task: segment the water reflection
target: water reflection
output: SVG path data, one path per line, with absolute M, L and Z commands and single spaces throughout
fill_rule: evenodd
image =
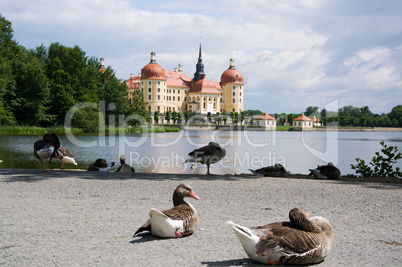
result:
M 78 164 L 77 166 L 67 164 L 67 168 L 74 169 L 86 169 L 88 164 L 99 158 L 104 158 L 108 161 L 115 161 L 118 166 L 119 155 L 126 154 L 126 162 L 134 166 L 138 172 L 159 173 L 206 173 L 206 167 L 198 164 L 194 170 L 190 169 L 191 163 L 182 164 L 187 158 L 187 154 L 195 148 L 206 145 L 211 141 L 217 142 L 226 149 L 227 153 L 225 158 L 219 163 L 211 165 L 211 172 L 217 174 L 229 174 L 250 173 L 249 169 L 255 169 L 277 163 L 284 165 L 286 169 L 294 173 L 308 174 L 308 169 L 332 160 L 341 170 L 342 174 L 354 173 L 349 164 L 356 164 L 355 158 L 360 157 L 368 162 L 381 147 L 379 143 L 382 139 L 389 145 L 401 147 L 402 137 L 399 132 L 339 132 L 335 137 L 323 132 L 262 132 L 252 131 L 246 132 L 236 131 L 232 132 L 220 131 L 182 131 L 178 133 L 148 134 L 129 134 L 117 136 L 74 135 L 73 139 L 65 135 L 59 135 L 61 146 L 66 147 L 71 150 Z M 33 156 L 33 143 L 43 136 L 0 136 L 0 159 L 4 161 L 0 164 L 0 168 L 41 168 L 39 161 Z M 60 168 L 61 162 L 53 159 L 51 164 L 45 163 L 45 168 Z M 402 168 L 402 162 L 397 165 Z

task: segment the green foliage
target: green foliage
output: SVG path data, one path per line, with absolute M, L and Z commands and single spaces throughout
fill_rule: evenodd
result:
M 104 121 L 104 117 L 102 113 L 99 112 L 99 109 L 87 108 L 80 108 L 82 109 L 77 109 L 74 113 L 71 120 L 72 127 L 81 129 L 85 132 L 87 133 L 94 132 L 103 132 L 105 128 L 103 124 L 99 125 L 99 121 Z
M 382 151 L 381 149 L 382 155 L 380 152 L 376 152 L 370 163 L 371 167 L 365 164 L 365 161 L 359 158 L 356 158 L 357 164 L 355 165 L 351 164 L 351 168 L 355 170 L 357 174 L 363 177 L 370 177 L 374 176 L 387 177 L 401 177 L 402 175 L 399 167 L 396 167 L 394 171 L 393 166 L 400 159 L 402 158 L 402 154 L 399 152 L 398 154 L 398 147 L 394 146 L 390 146 L 386 145 L 384 141 L 379 142 L 383 147 Z
M 159 113 L 160 112 L 156 111 L 154 113 L 154 119 L 155 123 L 158 123 L 159 119 Z
M 244 111 L 245 113 L 246 114 L 250 116 L 259 115 L 264 115 L 264 113 L 262 111 L 258 110 L 246 110 Z

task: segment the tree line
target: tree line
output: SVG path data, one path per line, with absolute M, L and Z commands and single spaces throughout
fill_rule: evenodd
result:
M 270 115 L 277 119 L 279 124 L 283 124 L 287 123 L 292 124 L 293 120 L 303 114 L 311 118 L 315 117 L 320 120 L 320 123 L 324 126 L 336 124 L 340 126 L 365 127 L 402 127 L 402 105 L 398 105 L 393 107 L 390 113 L 375 114 L 371 112 L 368 106 L 361 107 L 345 106 L 335 111 L 328 111 L 325 109 L 320 110 L 318 106 L 310 106 L 302 113 L 292 113 L 288 114 L 284 113 L 275 113 Z M 248 115 L 259 115 L 263 112 L 254 110 L 249 111 L 247 110 L 244 112 Z
M 72 118 L 72 127 L 82 128 L 90 131 L 98 128 L 99 114 L 103 115 L 107 125 L 119 123 L 118 116 L 123 115 L 123 119 L 135 113 L 145 118 L 149 115 L 146 111 L 146 105 L 140 92 L 135 93 L 131 101 L 128 97 L 127 86 L 125 82 L 116 78 L 114 70 L 110 67 L 100 72 L 101 64 L 97 58 L 86 56 L 85 52 L 77 46 L 67 47 L 59 43 L 53 43 L 46 47 L 42 44 L 33 49 L 27 49 L 16 42 L 13 38 L 13 30 L 10 22 L 0 15 L 0 125 L 25 125 L 46 127 L 56 125 L 63 125 L 67 114 L 71 108 L 80 103 L 94 103 L 77 109 Z M 139 124 L 138 120 L 131 120 L 131 124 Z

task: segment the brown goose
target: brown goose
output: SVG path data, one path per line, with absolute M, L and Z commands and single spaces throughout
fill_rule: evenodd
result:
M 207 165 L 207 174 L 210 175 L 210 164 L 216 163 L 220 161 L 226 154 L 226 150 L 219 145 L 219 144 L 215 142 L 211 142 L 206 146 L 202 147 L 198 149 L 196 149 L 188 154 L 190 157 L 183 163 L 190 162 L 199 162 Z
M 108 172 L 115 164 L 115 162 L 107 163 L 108 162 L 104 159 L 99 158 L 94 162 L 88 165 L 87 171 L 101 171 Z
M 45 134 L 41 140 L 37 140 L 34 144 L 34 154 L 36 158 L 38 158 L 42 166 L 43 170 L 43 172 L 47 172 L 44 167 L 43 163 L 43 159 L 46 159 L 50 157 L 49 162 L 50 163 L 53 157 L 57 157 L 58 156 L 58 152 L 57 151 L 60 146 L 60 142 L 59 139 L 56 134 L 52 133 L 48 134 Z
M 128 172 L 135 173 L 135 171 L 134 167 L 131 166 L 125 163 L 125 156 L 123 155 L 121 155 L 120 158 L 121 167 L 120 165 L 116 171 L 117 172 Z
M 71 152 L 67 148 L 61 147 L 57 149 L 58 153 L 57 159 L 58 158 L 62 163 L 62 165 L 60 169 L 64 169 L 66 163 L 73 163 L 74 165 L 78 165 L 77 164 Z
M 319 263 L 328 255 L 334 240 L 334 235 L 332 227 L 328 220 L 322 217 L 313 217 L 309 219 L 300 209 L 295 208 L 290 211 L 289 216 L 290 222 L 278 222 L 269 224 L 262 226 L 249 228 L 238 225 L 230 221 L 226 223 L 233 228 L 244 249 L 250 258 L 260 263 L 272 265 L 282 264 L 301 265 Z
M 190 197 L 199 200 L 198 196 L 194 192 L 190 186 L 186 184 L 180 184 L 175 190 L 173 194 L 173 201 L 174 207 L 168 210 L 160 211 L 152 208 L 149 213 L 150 219 L 134 233 L 133 237 L 143 231 L 148 231 L 152 233 L 152 235 L 165 238 L 172 237 L 181 237 L 193 234 L 198 226 L 198 215 L 193 205 L 185 201 L 183 197 Z

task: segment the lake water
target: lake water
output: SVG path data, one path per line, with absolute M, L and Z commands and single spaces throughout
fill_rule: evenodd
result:
M 286 169 L 292 173 L 309 174 L 309 168 L 314 168 L 318 165 L 327 164 L 330 160 L 340 169 L 342 174 L 354 174 L 349 164 L 356 164 L 355 158 L 359 157 L 368 163 L 376 153 L 382 149 L 380 141 L 384 140 L 388 145 L 397 146 L 402 150 L 402 132 L 293 132 L 283 131 L 271 132 L 249 131 L 182 131 L 178 133 L 146 134 L 141 135 L 129 134 L 118 136 L 69 135 L 59 135 L 61 146 L 71 150 L 79 166 L 67 164 L 68 169 L 86 169 L 88 164 L 100 158 L 116 162 L 115 170 L 119 164 L 119 155 L 124 154 L 128 163 L 135 167 L 137 172 L 158 173 L 206 173 L 205 165 L 195 164 L 196 168 L 192 170 L 191 163 L 183 164 L 189 152 L 212 141 L 219 142 L 226 150 L 226 156 L 221 162 L 211 165 L 211 173 L 220 174 L 231 174 L 250 173 L 249 169 L 256 169 L 277 163 L 284 165 Z M 35 141 L 43 137 L 39 135 L 33 136 L 0 136 L 0 161 L 0 168 L 41 168 L 39 161 L 33 156 L 33 145 Z M 46 160 L 44 164 L 47 169 L 60 168 L 61 162 L 56 159 L 49 164 Z M 396 166 L 402 167 L 400 160 Z

